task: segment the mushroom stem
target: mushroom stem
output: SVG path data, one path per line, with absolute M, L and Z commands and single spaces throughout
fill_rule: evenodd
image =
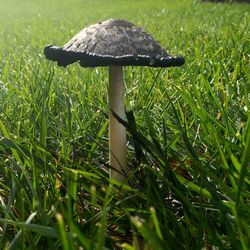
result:
M 109 116 L 109 163 L 112 168 L 110 170 L 110 178 L 114 179 L 118 181 L 123 182 L 125 178 L 125 176 L 128 171 L 126 153 L 127 155 L 126 146 L 127 141 L 126 138 L 126 130 L 124 126 L 114 117 L 113 112 L 119 117 L 124 120 L 126 119 L 124 104 L 124 90 L 123 77 L 122 66 L 110 66 L 109 69 L 109 109 L 110 107 Z

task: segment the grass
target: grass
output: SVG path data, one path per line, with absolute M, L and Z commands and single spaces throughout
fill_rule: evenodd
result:
M 63 1 L 0 0 L 0 55 L 0 226 L 0 249 L 140 249 L 173 249 L 248 249 L 250 236 L 249 180 L 250 136 L 249 94 L 250 90 L 249 40 L 250 6 L 246 4 L 216 4 L 197 1 L 127 1 L 73 0 Z M 73 35 L 85 26 L 111 17 L 127 19 L 144 27 L 172 53 L 183 55 L 187 63 L 181 68 L 159 69 L 127 67 L 124 72 L 126 84 L 126 107 L 129 112 L 127 127 L 129 143 L 128 159 L 131 173 L 129 186 L 111 185 L 107 174 L 108 146 L 107 98 L 108 72 L 106 68 L 84 69 L 75 64 L 63 69 L 46 60 L 43 55 L 43 47 L 48 44 L 63 45 Z

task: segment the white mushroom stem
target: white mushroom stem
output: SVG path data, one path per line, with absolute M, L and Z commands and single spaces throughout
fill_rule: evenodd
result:
M 109 116 L 109 163 L 111 167 L 110 172 L 110 178 L 114 179 L 118 181 L 123 182 L 128 171 L 127 164 L 127 159 L 126 154 L 127 156 L 126 146 L 127 142 L 126 137 L 126 130 L 124 126 L 120 123 L 118 121 L 113 115 L 114 113 L 123 120 L 127 119 L 126 118 L 124 104 L 124 88 L 122 66 L 110 66 L 109 69 L 109 109 L 110 107 Z

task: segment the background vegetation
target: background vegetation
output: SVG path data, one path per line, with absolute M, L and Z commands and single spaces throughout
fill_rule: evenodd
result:
M 0 197 L 0 249 L 130 249 L 248 249 L 250 236 L 249 180 L 250 144 L 250 76 L 249 53 L 250 49 L 249 16 L 250 6 L 246 4 L 220 4 L 186 0 L 171 1 L 157 0 L 116 0 L 70 0 L 66 1 L 10 0 L 0 0 Z M 127 126 L 129 142 L 129 165 L 131 169 L 130 184 L 119 187 L 115 183 L 111 186 L 107 175 L 108 145 L 107 98 L 108 72 L 106 68 L 84 69 L 76 64 L 63 69 L 43 57 L 43 47 L 49 44 L 63 45 L 76 33 L 87 25 L 110 18 L 122 18 L 144 27 L 171 53 L 183 55 L 186 60 L 185 66 L 178 68 L 160 69 L 129 67 L 125 68 L 126 94 L 126 108 L 135 119 L 130 118 Z

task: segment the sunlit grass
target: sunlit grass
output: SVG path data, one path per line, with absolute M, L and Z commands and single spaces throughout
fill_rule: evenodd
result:
M 249 110 L 250 76 L 249 53 L 250 49 L 249 16 L 250 7 L 246 4 L 214 4 L 195 1 L 89 1 L 34 1 L 0 0 L 0 90 L 0 249 L 77 249 L 81 246 L 85 249 L 136 249 L 139 245 L 156 249 L 198 249 L 216 247 L 220 249 L 248 249 L 250 234 L 249 192 L 250 122 Z M 110 181 L 107 174 L 108 160 L 108 113 L 107 96 L 108 72 L 107 68 L 85 69 L 76 64 L 63 69 L 46 60 L 43 54 L 43 47 L 49 44 L 63 45 L 73 35 L 85 26 L 111 17 L 127 19 L 146 28 L 170 53 L 183 55 L 187 62 L 180 68 L 161 69 L 126 67 L 124 71 L 126 86 L 126 108 L 129 113 L 127 126 L 129 145 L 128 159 L 131 172 L 129 177 L 130 185 L 120 187 Z

